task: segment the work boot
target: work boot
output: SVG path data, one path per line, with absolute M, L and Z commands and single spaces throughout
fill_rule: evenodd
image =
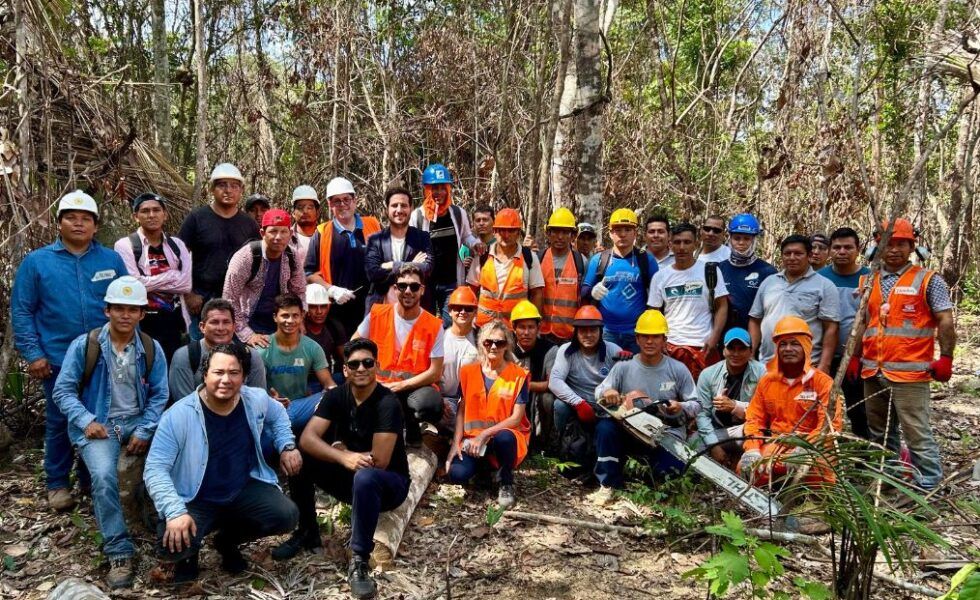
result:
M 189 557 L 178 561 L 174 566 L 172 583 L 177 584 L 189 583 L 196 580 L 199 576 L 199 565 L 198 554 L 196 553 Z
M 370 599 L 376 596 L 377 588 L 376 583 L 370 575 L 370 568 L 368 563 L 368 559 L 355 555 L 351 559 L 348 571 L 349 583 L 351 590 L 351 595 L 359 600 Z
M 597 489 L 586 497 L 593 503 L 598 506 L 606 506 L 613 502 L 615 495 L 615 489 L 611 487 L 602 485 Z
M 319 532 L 315 531 L 311 532 L 298 529 L 290 536 L 290 538 L 275 548 L 271 552 L 271 557 L 276 560 L 287 560 L 292 558 L 298 554 L 301 550 L 315 550 L 321 547 L 322 544 Z
M 221 557 L 221 566 L 223 570 L 233 575 L 237 575 L 245 571 L 248 567 L 248 563 L 241 552 L 237 543 L 222 532 L 215 536 L 214 544 Z
M 516 496 L 514 486 L 509 484 L 501 484 L 498 493 L 498 505 L 500 508 L 505 510 L 511 508 L 516 502 Z
M 48 502 L 50 508 L 58 512 L 66 512 L 71 510 L 75 506 L 76 502 L 67 488 L 56 488 L 48 491 Z
M 132 586 L 134 578 L 133 562 L 131 557 L 118 558 L 110 559 L 110 569 L 106 578 L 106 582 L 110 589 L 115 589 L 128 588 Z

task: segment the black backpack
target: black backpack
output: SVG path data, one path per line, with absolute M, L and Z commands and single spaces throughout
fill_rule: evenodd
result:
M 101 354 L 101 347 L 99 343 L 98 338 L 101 332 L 101 328 L 91 329 L 87 335 L 85 349 L 85 361 L 83 375 L 79 385 L 78 391 L 80 395 L 82 391 L 88 384 L 94 372 L 97 361 Z M 155 346 L 152 338 L 141 331 L 137 331 L 144 349 L 145 357 L 145 364 L 144 379 L 149 381 L 149 373 L 152 371 L 155 359 Z
M 643 284 L 644 294 L 648 292 L 651 278 L 648 255 L 646 251 L 640 250 L 634 248 L 633 254 L 636 258 L 637 263 L 640 274 L 640 280 Z M 604 250 L 600 255 L 595 282 L 602 282 L 612 257 L 612 250 Z
M 146 275 L 140 266 L 140 261 L 143 249 L 142 242 L 137 232 L 133 232 L 128 238 L 133 250 L 136 267 L 140 275 L 145 277 Z M 172 237 L 165 234 L 162 236 L 177 258 L 177 270 L 183 270 L 181 254 L 179 247 Z
M 717 262 L 707 262 L 705 265 L 705 283 L 708 289 L 708 299 L 709 309 L 713 315 L 715 311 L 715 291 L 718 281 L 718 268 L 719 266 Z
M 192 340 L 187 344 L 188 354 L 188 358 L 192 374 L 196 374 L 199 370 L 202 358 L 201 344 L 201 340 Z M 250 372 L 251 362 L 251 351 L 237 336 L 233 336 L 232 340 L 232 344 L 239 347 L 245 348 L 245 364 L 242 365 L 244 372 Z
M 532 250 L 528 247 L 522 245 L 521 248 L 523 259 L 527 268 L 530 269 L 531 265 L 533 265 L 533 254 Z M 483 267 L 490 256 L 490 252 L 489 251 L 479 257 L 481 269 Z
M 250 275 L 246 282 L 246 286 L 253 281 L 257 274 L 261 265 L 262 255 L 262 249 L 261 240 L 247 242 L 251 252 L 251 260 Z M 288 262 L 290 275 L 295 272 L 296 266 L 295 256 L 290 246 L 287 246 L 285 252 Z

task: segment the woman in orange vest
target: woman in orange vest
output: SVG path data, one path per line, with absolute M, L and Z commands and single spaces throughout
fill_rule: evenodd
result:
M 461 398 L 457 416 L 453 446 L 447 462 L 448 476 L 453 483 L 464 484 L 473 477 L 484 460 L 499 471 L 500 485 L 497 502 L 501 508 L 510 508 L 516 501 L 513 484 L 513 470 L 526 457 L 530 434 L 530 427 L 524 411 L 529 397 L 529 373 L 517 364 L 512 351 L 514 344 L 510 331 L 501 321 L 492 321 L 480 329 L 477 347 L 480 361 L 461 367 L 459 375 Z

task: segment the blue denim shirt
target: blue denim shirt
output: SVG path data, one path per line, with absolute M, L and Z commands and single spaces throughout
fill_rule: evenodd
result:
M 177 402 L 163 414 L 149 451 L 144 470 L 144 482 L 157 510 L 164 519 L 169 520 L 187 513 L 186 505 L 197 495 L 205 474 L 209 452 L 202 404 L 197 389 Z M 276 472 L 267 464 L 262 454 L 260 439 L 265 425 L 272 428 L 275 449 L 280 452 L 288 443 L 296 443 L 286 410 L 279 402 L 269 397 L 264 389 L 242 386 L 240 393 L 253 439 L 256 465 L 250 473 L 251 478 L 274 485 L 278 483 Z
M 59 238 L 53 243 L 29 253 L 22 262 L 17 271 L 11 297 L 11 316 L 16 348 L 28 363 L 46 357 L 53 366 L 61 366 L 68 346 L 78 336 L 106 323 L 104 296 L 109 282 L 128 273 L 121 257 L 114 251 L 94 241 L 84 254 L 77 256 L 68 251 Z
M 53 400 L 68 420 L 68 434 L 73 445 L 79 446 L 85 443 L 84 429 L 93 421 L 106 424 L 111 401 L 111 376 L 106 357 L 113 356 L 107 323 L 98 336 L 101 351 L 88 385 L 79 395 L 79 386 L 84 374 L 87 333 L 77 337 L 69 347 L 53 390 Z M 147 380 L 144 376 L 146 372 L 146 360 L 145 349 L 138 334 L 134 339 L 136 358 L 136 366 L 139 382 L 137 386 L 137 401 L 141 416 L 133 435 L 142 440 L 148 441 L 152 438 L 169 394 L 166 358 L 160 344 L 154 341 L 155 355 L 153 367 Z
M 699 433 L 706 445 L 714 444 L 719 441 L 713 430 L 723 427 L 721 422 L 715 418 L 715 411 L 712 400 L 724 388 L 728 374 L 725 360 L 705 368 L 700 375 L 697 384 L 697 391 L 702 410 L 697 414 L 696 421 Z M 757 360 L 749 360 L 744 374 L 739 397 L 733 399 L 745 410 L 755 392 L 757 385 L 766 371 L 765 365 Z

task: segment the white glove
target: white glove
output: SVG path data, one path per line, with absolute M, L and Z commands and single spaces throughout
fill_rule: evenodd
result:
M 327 293 L 331 300 L 336 303 L 342 305 L 355 298 L 355 294 L 351 291 L 345 288 L 338 286 L 332 286 L 327 289 Z
M 756 464 L 762 460 L 761 452 L 757 450 L 751 450 L 744 453 L 738 463 L 738 472 L 744 476 L 742 477 L 749 475 L 754 468 Z
M 591 296 L 597 301 L 602 301 L 606 297 L 610 290 L 604 285 L 604 282 L 599 282 L 592 287 L 591 292 Z

